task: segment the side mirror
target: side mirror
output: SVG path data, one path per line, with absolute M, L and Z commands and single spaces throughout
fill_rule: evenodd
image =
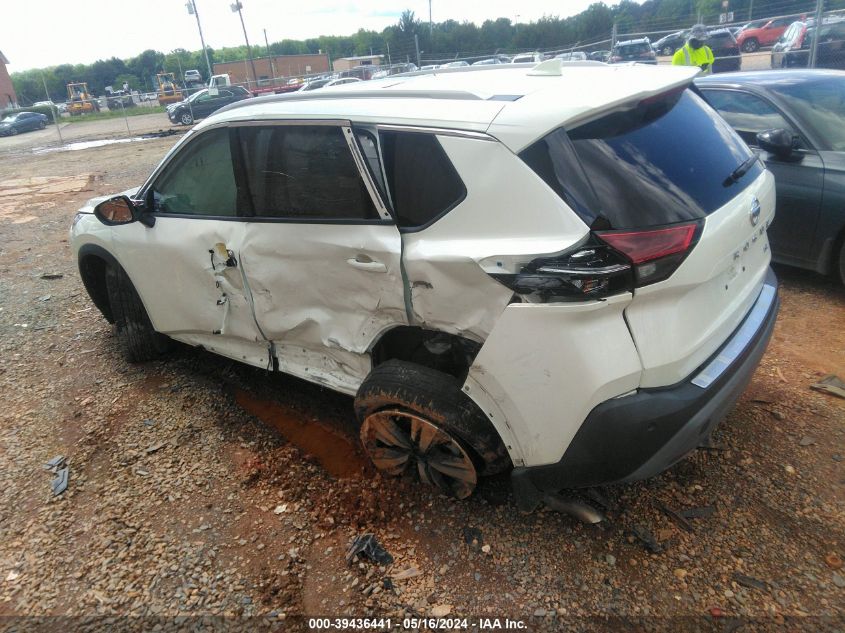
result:
M 784 129 L 780 128 L 763 131 L 756 135 L 758 144 L 762 149 L 783 159 L 789 158 L 792 154 L 795 147 L 795 142 L 791 133 Z
M 103 223 L 110 226 L 128 224 L 137 220 L 149 227 L 153 227 L 156 218 L 140 212 L 133 202 L 126 196 L 121 195 L 109 199 L 102 202 L 95 206 L 94 211 L 95 216 Z

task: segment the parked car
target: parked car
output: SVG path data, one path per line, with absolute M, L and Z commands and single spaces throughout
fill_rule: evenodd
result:
M 22 132 L 45 128 L 48 122 L 48 118 L 45 114 L 30 112 L 19 112 L 7 116 L 0 121 L 0 136 L 8 136 L 15 135 Z
M 736 71 L 740 70 L 741 66 L 741 52 L 737 42 L 730 30 L 726 29 L 716 29 L 708 32 L 708 37 L 706 43 L 711 49 L 714 55 L 714 61 L 712 69 L 713 73 Z
M 131 94 L 123 90 L 118 90 L 107 93 L 106 100 L 106 104 L 109 110 L 119 110 L 132 107 L 136 105 Z
M 202 79 L 201 75 L 199 71 L 194 69 L 184 71 L 184 80 L 186 85 L 192 83 L 202 83 Z
M 609 60 L 610 54 L 610 50 L 598 50 L 589 53 L 588 58 L 593 61 L 605 62 L 605 63 Z
M 204 118 L 226 105 L 251 97 L 250 93 L 244 88 L 240 86 L 228 86 L 224 88 L 210 88 L 203 89 L 191 95 L 183 101 L 167 106 L 166 111 L 171 122 L 186 125 L 190 125 L 196 120 Z
M 769 232 L 773 258 L 779 262 L 824 273 L 835 273 L 845 284 L 845 73 L 826 70 L 774 70 L 762 72 L 748 72 L 698 79 L 696 83 L 708 100 L 749 145 L 764 158 L 767 167 L 775 176 L 777 187 L 777 210 Z
M 619 42 L 613 47 L 609 61 L 610 64 L 629 62 L 634 62 L 657 65 L 657 61 L 655 52 L 648 38 L 642 38 L 628 41 Z
M 391 475 L 407 474 L 461 499 L 472 493 L 479 476 L 510 469 L 516 500 L 524 510 L 564 488 L 641 479 L 659 473 L 702 444 L 740 395 L 762 356 L 774 324 L 778 302 L 766 234 L 775 206 L 774 179 L 738 135 L 690 88 L 697 69 L 682 67 L 558 67 L 559 81 L 525 67 L 397 77 L 373 101 L 367 83 L 325 93 L 319 101 L 300 94 L 232 105 L 188 131 L 142 186 L 120 197 L 94 199 L 79 211 L 70 239 L 83 284 L 105 318 L 116 324 L 117 339 L 129 361 L 157 358 L 171 338 L 264 369 L 283 371 L 353 396 L 362 444 L 378 468 Z
M 799 16 L 789 16 L 779 17 L 768 20 L 761 26 L 754 27 L 749 25 L 741 30 L 736 39 L 742 51 L 751 53 L 755 52 L 761 47 L 774 45 L 791 23 L 795 21 Z
M 815 37 L 816 29 L 811 20 L 807 22 L 795 22 L 790 26 L 772 50 L 771 57 L 772 68 L 807 68 L 809 64 L 810 51 Z M 819 30 L 820 34 L 816 55 L 815 68 L 822 68 L 845 69 L 845 21 L 841 18 L 825 18 Z
M 438 68 L 450 68 L 465 67 L 470 65 L 469 63 L 463 60 L 458 60 L 439 65 Z
M 495 65 L 505 63 L 498 58 L 494 57 L 495 58 L 491 58 L 479 60 L 472 63 L 473 66 L 480 65 Z
M 556 58 L 565 61 L 587 61 L 587 54 L 582 51 L 573 51 L 556 55 Z
M 511 60 L 511 63 L 517 64 L 518 63 L 538 63 L 544 61 L 544 55 L 538 52 L 522 54 L 515 55 Z
M 317 79 L 311 80 L 303 84 L 298 90 L 301 91 L 309 91 L 318 89 L 324 87 L 332 81 L 332 78 L 323 78 L 321 79 Z
M 335 79 L 327 83 L 324 87 L 331 87 L 345 85 L 353 83 L 357 83 L 362 81 L 361 79 L 354 77 L 347 77 Z
M 667 35 L 657 40 L 653 45 L 653 49 L 659 54 L 665 56 L 672 56 L 677 50 L 685 45 L 689 30 L 682 30 Z

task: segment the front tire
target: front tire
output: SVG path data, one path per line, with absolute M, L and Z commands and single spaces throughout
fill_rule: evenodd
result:
M 170 339 L 155 331 L 138 294 L 125 271 L 118 266 L 110 265 L 106 271 L 106 283 L 109 301 L 121 349 L 126 360 L 133 363 L 154 360 L 168 351 L 170 347 Z
M 389 360 L 376 367 L 364 381 L 358 391 L 355 401 L 356 416 L 361 424 L 360 436 L 363 446 L 377 468 L 389 475 L 407 475 L 420 482 L 435 486 L 447 495 L 461 499 L 470 496 L 475 488 L 479 474 L 490 474 L 504 470 L 510 466 L 508 454 L 498 435 L 483 413 L 461 390 L 459 381 L 453 376 L 406 361 Z
M 13 136 L 18 134 L 19 132 L 16 127 L 11 127 L 10 130 L 9 134 Z
M 184 125 L 191 125 L 194 120 L 192 116 L 189 112 L 183 112 L 179 117 L 179 121 Z

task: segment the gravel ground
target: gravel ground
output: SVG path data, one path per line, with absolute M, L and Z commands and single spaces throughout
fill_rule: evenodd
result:
M 553 512 L 518 513 L 504 477 L 485 481 L 473 497 L 461 503 L 374 473 L 358 447 L 350 399 L 290 377 L 270 374 L 184 347 L 162 362 L 128 366 L 120 357 L 112 331 L 85 294 L 67 244 L 67 230 L 75 209 L 87 198 L 137 185 L 173 143 L 171 138 L 73 152 L 5 155 L 0 169 L 0 518 L 0 629 L 56 625 L 63 629 L 135 624 L 142 630 L 200 622 L 180 617 L 205 616 L 204 624 L 226 628 L 305 627 L 303 616 L 410 617 L 442 615 L 467 619 L 472 629 L 484 618 L 512 618 L 533 629 L 596 630 L 842 630 L 845 623 L 845 511 L 845 401 L 810 389 L 810 385 L 828 372 L 845 376 L 845 291 L 828 279 L 780 267 L 783 303 L 773 342 L 743 399 L 716 433 L 713 450 L 701 451 L 650 482 L 603 490 L 611 521 L 598 529 Z M 395 560 L 388 566 L 362 560 L 348 566 L 343 555 L 352 537 L 371 531 Z M 54 498 L 45 461 L 65 455 L 70 472 L 67 491 Z M 676 513 L 692 510 L 696 518 L 678 518 Z

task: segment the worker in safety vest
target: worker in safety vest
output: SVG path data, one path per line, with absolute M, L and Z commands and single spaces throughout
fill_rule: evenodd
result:
M 701 68 L 703 74 L 710 74 L 714 60 L 714 56 L 712 50 L 706 45 L 705 40 L 709 37 L 704 25 L 698 24 L 692 27 L 689 34 L 687 43 L 675 52 L 672 62 L 673 65 L 690 66 L 697 66 Z

